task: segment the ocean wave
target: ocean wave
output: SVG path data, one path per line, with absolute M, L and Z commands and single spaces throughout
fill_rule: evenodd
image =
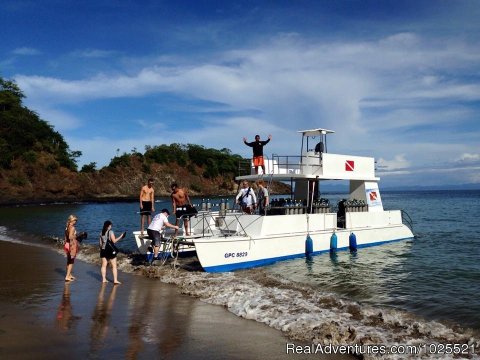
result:
M 453 328 L 434 321 L 427 321 L 404 311 L 368 306 L 341 298 L 331 293 L 323 293 L 308 287 L 289 282 L 277 276 L 273 276 L 259 269 L 222 274 L 194 273 L 190 272 L 155 269 L 155 277 L 159 277 L 164 282 L 175 284 L 180 287 L 183 293 L 196 297 L 208 303 L 224 306 L 230 311 L 238 316 L 264 323 L 283 332 L 291 339 L 325 345 L 412 345 L 419 346 L 432 343 L 445 344 L 464 344 L 473 345 L 478 353 L 479 345 L 478 334 L 469 329 Z M 435 356 L 424 353 L 423 357 Z M 393 356 L 384 358 L 403 358 Z
M 406 311 L 372 306 L 341 298 L 337 294 L 324 292 L 306 285 L 287 280 L 276 274 L 268 273 L 261 268 L 227 273 L 207 273 L 203 272 L 196 258 L 178 259 L 174 268 L 172 260 L 164 266 L 145 266 L 141 255 L 120 253 L 117 258 L 118 268 L 125 272 L 158 279 L 162 282 L 176 285 L 183 293 L 197 298 L 207 303 L 223 306 L 237 316 L 263 323 L 282 332 L 291 340 L 326 345 L 410 345 L 418 347 L 428 344 L 467 344 L 469 349 L 475 348 L 475 355 L 466 355 L 462 358 L 478 359 L 480 346 L 478 331 L 426 320 Z M 101 265 L 97 245 L 83 244 L 77 257 L 81 260 L 89 263 Z M 63 239 L 50 237 L 51 245 L 58 253 L 63 253 Z M 15 240 L 8 233 L 8 229 L 0 227 L 0 238 Z M 424 351 L 415 358 L 439 358 L 438 354 L 429 354 Z M 397 359 L 409 357 L 408 355 L 382 355 L 383 359 Z M 364 355 L 365 359 L 376 358 L 370 355 Z M 442 359 L 451 355 L 443 354 Z M 449 358 L 459 358 L 453 355 Z

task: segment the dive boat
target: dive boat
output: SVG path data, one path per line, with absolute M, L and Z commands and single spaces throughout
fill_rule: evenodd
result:
M 262 178 L 269 184 L 273 181 L 290 182 L 292 191 L 290 197 L 272 203 L 265 215 L 243 213 L 239 210 L 228 210 L 223 201 L 220 205 L 220 209 L 213 211 L 206 206 L 202 206 L 197 215 L 190 220 L 190 237 L 178 237 L 180 245 L 195 249 L 200 264 L 206 272 L 221 272 L 267 265 L 282 260 L 311 256 L 326 252 L 344 249 L 356 250 L 358 248 L 372 246 L 394 241 L 410 239 L 414 237 L 411 228 L 411 219 L 402 210 L 384 210 L 378 185 L 379 179 L 375 174 L 375 158 L 336 154 L 327 152 L 327 138 L 335 131 L 318 128 L 299 131 L 302 136 L 301 152 L 299 156 L 287 156 L 273 155 L 265 162 L 266 174 L 260 175 L 255 174 L 252 166 L 250 174 L 237 176 L 236 181 L 246 180 L 253 182 Z M 349 197 L 331 206 L 327 200 L 321 198 L 322 182 L 329 180 L 349 180 Z

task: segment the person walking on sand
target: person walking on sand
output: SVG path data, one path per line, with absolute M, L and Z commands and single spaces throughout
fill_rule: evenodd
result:
M 173 212 L 176 217 L 176 224 L 178 227 L 179 219 L 183 217 L 183 221 L 185 230 L 185 235 L 189 237 L 189 214 L 193 214 L 193 208 L 190 201 L 187 190 L 183 188 L 179 188 L 176 183 L 172 183 L 171 186 L 172 195 L 171 193 L 172 202 L 172 206 Z M 177 236 L 177 230 L 174 235 Z
M 106 272 L 108 261 L 111 264 L 113 277 L 114 285 L 121 284 L 118 280 L 117 261 L 116 263 L 117 250 L 114 244 L 125 237 L 126 233 L 122 233 L 119 237 L 115 237 L 115 235 L 112 229 L 112 222 L 108 220 L 104 222 L 101 234 L 99 239 L 100 253 L 100 257 L 102 261 L 101 270 L 102 280 L 103 284 L 109 282 L 106 278 Z
M 268 136 L 268 140 L 264 141 L 260 141 L 260 135 L 256 135 L 255 137 L 255 141 L 248 143 L 246 138 L 244 136 L 243 140 L 245 144 L 245 145 L 249 146 L 253 148 L 253 162 L 255 169 L 255 173 L 258 174 L 258 167 L 261 166 L 263 171 L 263 174 L 265 174 L 265 168 L 263 154 L 263 147 L 271 140 L 272 136 L 270 135 Z
M 74 215 L 70 215 L 67 220 L 65 229 L 64 234 L 64 250 L 67 256 L 67 260 L 65 281 L 72 281 L 76 279 L 72 274 L 74 262 L 79 249 L 79 244 L 77 240 L 76 228 L 75 228 L 78 218 Z
M 168 217 L 170 214 L 167 209 L 162 209 L 160 213 L 155 216 L 147 229 L 148 238 L 152 239 L 152 245 L 154 248 L 154 258 L 155 260 L 158 256 L 161 241 L 163 237 L 163 232 L 165 227 L 169 227 L 178 230 L 179 228 L 178 226 L 170 224 L 168 221 Z
M 154 190 L 153 186 L 154 180 L 153 178 L 149 178 L 147 184 L 142 187 L 140 193 L 140 206 L 141 228 L 141 235 L 143 235 L 144 229 L 145 218 L 147 218 L 147 227 L 151 222 L 151 213 L 155 211 L 154 204 Z

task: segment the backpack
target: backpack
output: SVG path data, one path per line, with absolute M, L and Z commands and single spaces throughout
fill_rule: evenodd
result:
M 245 194 L 240 196 L 239 199 L 239 203 L 241 207 L 243 207 L 247 206 L 246 200 L 245 202 L 244 199 L 247 199 L 250 193 L 251 188 L 249 187 L 246 193 Z
M 107 242 L 108 242 L 110 234 L 110 230 L 109 230 L 104 234 L 106 235 L 100 235 L 99 240 L 99 246 L 101 250 L 105 250 Z

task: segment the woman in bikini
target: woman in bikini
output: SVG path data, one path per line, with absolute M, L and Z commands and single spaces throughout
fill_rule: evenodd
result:
M 76 236 L 76 231 L 75 226 L 77 222 L 77 217 L 74 215 L 70 215 L 67 220 L 64 237 L 65 242 L 64 243 L 64 249 L 67 256 L 67 260 L 65 281 L 72 281 L 76 279 L 72 274 L 73 266 L 75 259 L 79 249 L 78 242 Z

